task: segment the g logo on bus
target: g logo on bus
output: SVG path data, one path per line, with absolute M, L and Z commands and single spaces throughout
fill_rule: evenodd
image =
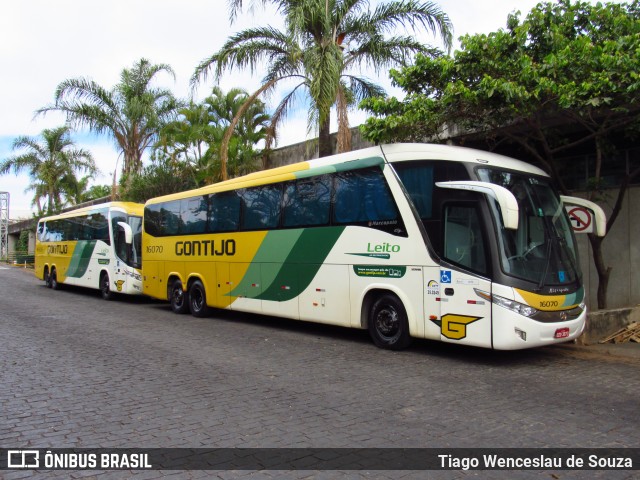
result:
M 121 292 L 122 290 L 122 285 L 124 284 L 124 280 L 116 280 L 118 281 L 114 281 L 114 283 L 116 287 L 118 292 Z
M 446 314 L 439 320 L 431 320 L 435 323 L 440 326 L 442 335 L 448 339 L 459 340 L 466 338 L 467 334 L 467 327 L 466 326 L 484 317 L 478 317 L 453 314 Z

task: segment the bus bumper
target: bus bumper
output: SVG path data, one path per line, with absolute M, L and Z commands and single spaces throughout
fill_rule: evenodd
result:
M 587 314 L 586 310 L 576 319 L 563 322 L 544 323 L 533 320 L 502 309 L 494 308 L 493 337 L 493 348 L 499 350 L 514 350 L 530 348 L 566 342 L 574 340 L 582 334 L 585 328 Z

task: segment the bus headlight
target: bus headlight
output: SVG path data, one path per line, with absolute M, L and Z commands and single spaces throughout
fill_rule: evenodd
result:
M 530 317 L 536 314 L 539 311 L 533 307 L 499 296 L 494 294 L 492 295 L 486 292 L 476 289 L 476 294 L 485 299 L 495 304 L 512 311 L 518 314 L 526 317 Z

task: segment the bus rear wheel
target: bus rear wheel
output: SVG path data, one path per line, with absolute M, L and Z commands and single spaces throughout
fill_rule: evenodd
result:
M 54 290 L 58 290 L 60 289 L 60 285 L 57 280 L 57 273 L 55 268 L 52 268 L 51 272 L 49 273 L 48 282 L 48 286 Z
M 206 294 L 204 286 L 200 280 L 196 280 L 190 285 L 188 296 L 188 303 L 192 315 L 196 317 L 206 317 L 209 313 L 209 308 L 206 302 Z
M 174 280 L 171 284 L 169 288 L 168 293 L 170 304 L 173 312 L 179 314 L 183 314 L 189 312 L 189 307 L 188 294 L 184 291 L 183 286 L 180 280 Z
M 110 282 L 108 274 L 105 272 L 103 272 L 100 277 L 99 287 L 101 295 L 104 300 L 112 300 L 114 295 L 110 288 Z
M 381 348 L 393 350 L 400 350 L 406 348 L 411 342 L 411 338 L 409 334 L 408 321 L 406 311 L 401 301 L 395 295 L 389 294 L 385 294 L 378 297 L 370 307 L 368 319 L 368 327 L 369 333 L 375 345 Z

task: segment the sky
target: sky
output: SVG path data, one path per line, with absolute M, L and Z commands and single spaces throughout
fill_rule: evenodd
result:
M 231 34 L 250 27 L 269 25 L 280 27 L 283 23 L 273 10 L 256 6 L 252 12 L 245 9 L 231 25 L 226 0 L 21 0 L 4 3 L 0 17 L 0 162 L 20 152 L 12 150 L 13 139 L 20 136 L 38 137 L 44 129 L 64 125 L 64 117 L 58 113 L 35 116 L 36 110 L 51 104 L 58 84 L 66 79 L 85 77 L 110 90 L 118 82 L 121 71 L 144 57 L 157 64 L 168 64 L 173 68 L 176 78 L 160 73 L 156 86 L 168 87 L 177 97 L 187 99 L 191 94 L 189 81 L 197 65 L 216 51 Z M 508 14 L 518 10 L 525 16 L 538 0 L 434 0 L 452 21 L 455 39 L 465 34 L 488 33 L 505 27 Z M 71 134 L 76 147 L 90 150 L 101 172 L 92 184 L 112 184 L 114 170 L 119 172 L 118 153 L 109 138 L 95 136 L 85 130 Z M 11 219 L 31 217 L 33 192 L 24 193 L 30 182 L 26 174 L 11 173 L 0 176 L 0 192 L 10 193 L 9 215 Z M 281 130 L 277 147 L 307 140 L 307 116 L 306 110 L 291 114 Z M 225 91 L 238 86 L 252 92 L 257 88 L 262 75 L 236 70 L 221 79 L 220 87 Z M 402 93 L 392 91 L 388 76 L 363 71 L 365 76 L 388 88 L 389 93 L 397 95 Z M 195 94 L 197 99 L 206 96 L 214 85 L 210 78 L 200 84 Z M 417 32 L 417 36 L 425 43 L 440 47 L 440 39 L 428 32 Z M 349 116 L 352 127 L 362 123 L 366 117 L 363 112 L 354 112 Z M 274 108 L 279 99 L 277 91 L 267 103 L 268 108 Z M 255 2 L 245 0 L 245 6 Z M 371 6 L 379 2 L 371 0 Z

